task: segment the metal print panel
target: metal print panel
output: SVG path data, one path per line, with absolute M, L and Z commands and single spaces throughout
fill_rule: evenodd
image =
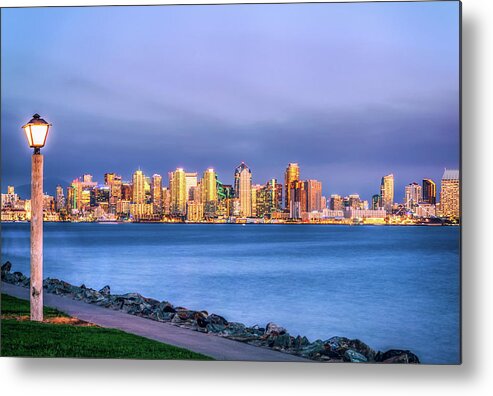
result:
M 224 360 L 337 363 L 460 364 L 460 30 L 461 4 L 456 1 L 392 2 L 7 8 L 1 9 L 2 266 L 1 356 Z

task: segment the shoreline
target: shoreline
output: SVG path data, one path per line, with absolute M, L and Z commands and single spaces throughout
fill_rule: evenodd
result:
M 293 336 L 284 328 L 274 323 L 270 322 L 263 328 L 256 325 L 249 327 L 242 323 L 229 321 L 220 315 L 203 311 L 194 311 L 180 306 L 176 306 L 167 301 L 160 301 L 142 296 L 138 293 L 128 293 L 121 295 L 111 294 L 110 286 L 105 286 L 98 291 L 84 286 L 75 286 L 61 280 L 48 278 L 43 281 L 44 292 L 70 298 L 109 309 L 120 311 L 154 321 L 163 322 L 190 330 L 225 338 L 258 347 L 266 348 L 319 362 L 340 363 L 344 362 L 361 363 L 420 363 L 419 358 L 409 350 L 391 349 L 384 352 L 373 349 L 360 340 L 337 336 L 323 340 L 319 339 L 311 342 L 304 336 Z M 28 288 L 31 280 L 20 272 L 11 272 L 11 263 L 7 261 L 1 268 L 1 280 L 6 283 Z

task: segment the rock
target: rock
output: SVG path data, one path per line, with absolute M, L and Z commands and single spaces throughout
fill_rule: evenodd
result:
M 101 290 L 100 288 L 99 293 L 103 295 L 104 296 L 106 296 L 110 294 L 110 287 L 111 286 L 108 285 L 104 286 Z
M 408 350 L 399 350 L 393 349 L 387 351 L 383 353 L 378 353 L 375 358 L 375 361 L 385 363 L 404 363 L 419 364 L 420 362 L 418 357 L 413 353 Z
M 1 267 L 1 278 L 4 279 L 5 274 L 10 273 L 12 265 L 10 262 L 11 261 L 6 261 Z
M 368 359 L 363 355 L 351 349 L 349 349 L 345 351 L 344 356 L 344 360 L 350 362 L 357 363 L 368 362 Z
M 362 355 L 369 361 L 374 361 L 375 355 L 376 355 L 375 351 L 361 341 L 357 339 L 350 339 L 343 337 L 336 336 L 329 339 L 325 341 L 327 348 L 338 355 L 342 358 L 345 354 L 346 350 L 350 349 Z
M 266 329 L 265 333 L 268 335 L 272 333 L 277 333 L 275 334 L 281 335 L 287 332 L 286 329 L 272 322 L 271 322 L 266 325 Z

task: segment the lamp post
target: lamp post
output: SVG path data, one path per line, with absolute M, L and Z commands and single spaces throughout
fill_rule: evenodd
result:
M 30 319 L 33 321 L 43 321 L 43 157 L 40 150 L 45 144 L 49 129 L 51 125 L 44 120 L 36 113 L 31 120 L 23 126 L 29 145 L 34 151 L 32 158 L 31 189 L 31 220 L 30 224 L 31 232 L 31 248 L 30 253 L 31 257 L 30 262 L 31 267 L 30 288 Z

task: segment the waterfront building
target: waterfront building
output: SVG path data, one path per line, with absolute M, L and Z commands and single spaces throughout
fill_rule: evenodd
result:
M 341 209 L 334 210 L 332 209 L 323 209 L 322 212 L 322 218 L 325 219 L 343 219 L 344 217 L 344 211 Z
M 327 208 L 327 205 L 328 201 L 326 197 L 327 196 L 322 196 L 321 199 L 321 208 L 322 210 Z
M 192 188 L 197 186 L 198 182 L 198 173 L 196 172 L 185 172 L 185 181 L 186 197 L 186 201 L 193 200 L 193 198 L 191 198 L 191 190 Z
M 357 209 L 361 209 L 362 203 L 359 194 L 351 194 L 347 197 L 345 197 L 344 201 L 346 204 L 345 206 L 350 208 Z
M 109 213 L 115 214 L 116 210 L 116 205 L 118 200 L 122 199 L 122 177 L 114 173 L 104 173 L 104 184 L 109 187 L 110 191 L 109 204 Z
M 18 196 L 15 192 L 14 186 L 8 186 L 7 193 L 8 194 L 1 194 L 1 207 L 2 209 L 13 208 L 19 200 Z
M 142 171 L 139 169 L 134 172 L 132 179 L 132 204 L 142 204 L 146 203 L 145 182 L 145 177 Z
M 416 217 L 427 218 L 436 216 L 436 206 L 428 203 L 422 202 L 417 205 L 414 210 L 414 213 Z
M 387 213 L 385 209 L 379 209 L 375 210 L 369 209 L 357 209 L 349 207 L 344 212 L 344 217 L 351 219 L 364 219 L 368 218 L 377 219 L 384 219 Z
M 129 182 L 122 182 L 121 191 L 121 199 L 124 200 L 131 201 L 133 192 L 132 191 L 132 184 Z
M 422 192 L 422 187 L 418 183 L 414 182 L 406 186 L 405 187 L 405 192 L 404 205 L 406 209 L 413 210 L 417 206 L 420 201 L 421 203 L 423 199 Z
M 171 196 L 171 209 L 170 211 L 172 216 L 186 216 L 186 205 L 188 198 L 189 191 L 187 191 L 186 179 L 186 174 L 183 168 L 177 168 L 174 172 L 170 172 L 169 177 L 170 188 Z
M 90 194 L 90 205 L 92 208 L 101 206 L 106 212 L 108 210 L 110 198 L 110 187 L 106 185 L 102 186 L 96 186 L 91 189 Z
M 331 194 L 329 208 L 331 210 L 343 210 L 344 208 L 343 199 L 340 195 L 334 194 L 332 196 Z
M 118 200 L 116 206 L 116 212 L 118 215 L 122 215 L 127 216 L 130 214 L 130 208 L 131 202 L 128 200 Z
M 163 190 L 162 183 L 162 176 L 158 174 L 154 174 L 152 177 L 151 182 L 151 200 L 154 207 L 153 209 L 154 213 L 159 214 L 163 213 L 162 212 L 162 188 Z
M 203 210 L 205 218 L 211 218 L 216 217 L 217 213 L 218 201 L 218 190 L 217 175 L 213 168 L 208 168 L 203 174 L 201 182 L 201 191 L 202 201 L 204 205 Z
M 423 179 L 422 182 L 422 188 L 423 202 L 433 205 L 436 205 L 436 185 L 434 181 L 430 179 Z
M 459 170 L 449 169 L 445 169 L 441 182 L 440 199 L 440 204 L 441 214 L 443 217 L 454 218 L 460 218 L 460 179 Z
M 55 211 L 55 197 L 45 194 L 43 196 L 43 209 L 44 211 L 53 212 Z
M 261 191 L 263 187 L 263 186 L 259 184 L 254 184 L 256 185 L 252 185 L 251 189 L 252 205 L 252 217 L 259 217 L 259 212 L 260 212 L 259 208 L 262 203 L 262 201 L 263 197 L 259 196 L 262 194 Z
M 306 212 L 307 202 L 307 196 L 305 188 L 306 187 L 306 183 L 302 181 L 294 181 L 291 183 L 290 196 L 289 194 L 290 204 L 290 219 L 301 219 L 302 212 Z
M 304 182 L 305 184 L 305 190 L 307 195 L 306 202 L 306 208 L 302 211 L 311 212 L 315 212 L 313 211 L 320 212 L 322 209 L 321 203 L 322 197 L 322 182 L 315 180 L 308 180 Z
M 278 184 L 276 179 L 270 179 L 265 185 L 260 187 L 257 191 L 256 204 L 256 213 L 255 211 L 257 217 L 268 217 L 272 219 L 273 213 L 280 212 L 282 211 L 282 199 L 283 185 L 279 183 Z
M 131 203 L 130 206 L 130 214 L 132 218 L 134 221 L 149 220 L 153 219 L 153 206 L 152 204 L 144 203 Z
M 380 192 L 381 205 L 387 213 L 392 213 L 392 209 L 394 202 L 394 177 L 392 173 L 383 177 L 381 181 Z
M 243 161 L 235 170 L 234 180 L 235 182 L 234 186 L 235 196 L 238 200 L 239 204 L 239 217 L 250 217 L 252 214 L 252 176 L 251 171 Z
M 290 210 L 291 206 L 291 195 L 292 183 L 300 179 L 300 169 L 298 163 L 289 163 L 286 169 L 285 174 L 285 209 Z
M 380 197 L 380 195 L 378 194 L 376 194 L 372 196 L 372 200 L 371 209 L 376 210 L 380 208 L 381 208 Z
M 171 211 L 171 193 L 169 188 L 167 187 L 163 187 L 162 190 L 162 213 L 165 215 L 170 215 Z
M 199 222 L 203 220 L 204 218 L 204 204 L 199 202 L 189 201 L 187 203 L 187 212 L 186 217 L 187 221 L 194 222 Z

